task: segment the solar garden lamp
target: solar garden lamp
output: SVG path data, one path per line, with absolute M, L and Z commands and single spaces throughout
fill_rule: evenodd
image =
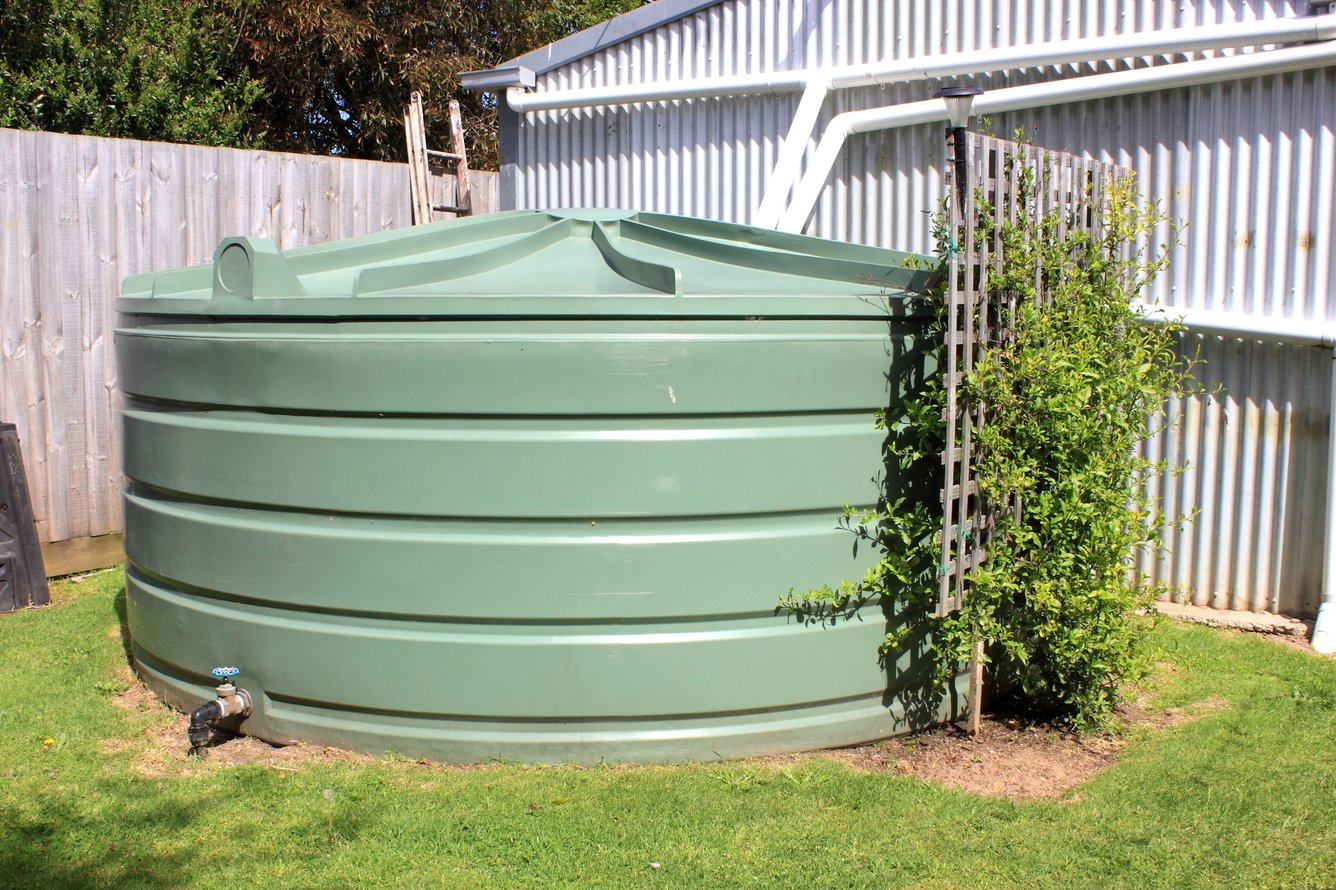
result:
M 966 212 L 966 200 L 968 196 L 967 175 L 967 154 L 965 133 L 972 114 L 974 99 L 984 92 L 982 88 L 972 85 L 944 86 L 935 93 L 933 97 L 942 99 L 945 104 L 950 124 L 947 135 L 952 146 L 954 170 L 959 211 L 962 215 Z

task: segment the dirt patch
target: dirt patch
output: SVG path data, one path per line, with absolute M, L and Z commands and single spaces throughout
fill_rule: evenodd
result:
M 1300 651 L 1317 658 L 1336 660 L 1336 652 L 1330 653 L 1321 653 L 1315 650 L 1308 639 L 1290 636 L 1267 635 L 1263 638 L 1276 644 Z
M 818 758 L 840 762 L 853 769 L 876 772 L 890 771 L 977 794 L 1022 799 L 1057 798 L 1111 767 L 1133 728 L 1171 726 L 1229 706 L 1225 700 L 1214 697 L 1188 706 L 1155 711 L 1148 710 L 1144 701 L 1131 702 L 1121 714 L 1118 730 L 1106 734 L 1078 736 L 1047 725 L 1004 716 L 984 716 L 978 735 L 971 736 L 956 726 L 948 726 L 912 736 L 891 739 L 869 745 L 773 759 L 782 762 Z
M 1027 799 L 1053 797 L 1079 785 L 1111 766 L 1122 740 L 1114 736 L 1072 737 L 1043 726 L 1024 726 L 1013 720 L 987 719 L 981 722 L 979 734 L 972 736 L 952 726 L 904 739 L 895 739 L 865 747 L 832 752 L 826 755 L 858 769 L 892 771 L 978 794 Z
M 166 717 L 143 727 L 138 740 L 108 739 L 101 745 L 106 753 L 133 752 L 133 766 L 140 774 L 151 777 L 194 773 L 204 769 L 245 765 L 267 766 L 279 771 L 295 771 L 314 762 L 374 762 L 384 759 L 329 747 L 304 745 L 274 746 L 256 738 L 215 731 L 203 757 L 192 755 L 187 741 L 188 717 L 161 703 L 140 683 L 136 682 L 132 688 L 113 697 L 118 706 L 131 710 L 157 710 Z
M 113 738 L 102 741 L 101 748 L 107 754 L 131 753 L 133 769 L 147 777 L 194 774 L 202 770 L 245 765 L 264 766 L 279 772 L 297 772 L 306 766 L 317 763 L 390 763 L 446 770 L 465 769 L 469 767 L 355 753 L 332 747 L 299 743 L 286 746 L 272 745 L 257 738 L 215 731 L 202 758 L 190 753 L 187 738 L 189 717 L 161 701 L 126 667 L 118 672 L 111 697 L 114 704 L 129 712 L 153 716 L 140 730 L 138 739 Z

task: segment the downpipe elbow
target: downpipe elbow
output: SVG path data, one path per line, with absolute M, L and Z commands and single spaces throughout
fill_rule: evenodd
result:
M 191 752 L 196 755 L 201 755 L 212 733 L 212 724 L 221 717 L 221 708 L 217 700 L 207 702 L 193 710 L 190 715 L 190 721 L 188 731 L 188 739 Z
M 1311 646 L 1317 653 L 1328 654 L 1336 653 L 1336 600 L 1325 600 L 1320 604 L 1317 614 L 1311 639 Z

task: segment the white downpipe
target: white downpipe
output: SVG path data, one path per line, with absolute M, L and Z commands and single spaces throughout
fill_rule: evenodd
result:
M 856 65 L 779 72 L 684 79 L 675 81 L 533 92 L 510 88 L 506 95 L 509 106 L 518 113 L 714 97 L 803 91 L 812 81 L 824 81 L 836 90 L 985 72 L 1165 54 L 1182 54 L 1216 49 L 1336 39 L 1336 13 L 1303 18 L 1273 19 L 1190 28 L 1171 29 L 953 53 Z
M 1172 87 L 1184 87 L 1266 74 L 1282 73 L 1330 64 L 1336 57 L 1336 40 L 1312 45 L 1127 71 L 1000 89 L 982 95 L 974 100 L 974 115 L 995 113 L 1147 92 Z M 800 232 L 813 211 L 827 178 L 849 135 L 946 120 L 946 109 L 943 101 L 936 99 L 843 113 L 832 119 L 796 189 L 791 204 L 772 226 L 782 231 Z M 751 224 L 766 227 L 769 221 L 754 219 Z
M 1332 351 L 1332 385 L 1331 420 L 1327 429 L 1327 514 L 1325 514 L 1323 560 L 1323 598 L 1317 606 L 1317 620 L 1313 622 L 1313 648 L 1327 656 L 1336 651 L 1336 351 Z
M 830 87 L 828 81 L 814 80 L 808 84 L 803 93 L 789 130 L 777 155 L 775 166 L 763 199 L 755 214 L 759 218 L 778 218 L 788 200 L 792 186 L 810 135 L 813 131 Z M 792 171 L 786 176 L 781 176 L 781 171 Z
M 1336 652 L 1336 351 L 1332 351 L 1332 394 L 1330 406 L 1327 500 L 1325 515 L 1324 558 L 1322 581 L 1322 596 L 1317 613 L 1311 640 L 1314 651 L 1325 654 Z
M 798 183 L 788 207 L 780 213 L 757 214 L 750 223 L 759 228 L 775 228 L 781 231 L 799 233 L 807 222 L 849 135 L 856 133 L 928 123 L 947 119 L 946 105 L 939 98 L 900 105 L 840 114 L 831 120 L 817 147 L 814 155 Z M 781 191 L 776 186 L 791 175 L 791 171 L 777 171 L 769 186 L 769 190 Z M 979 114 L 980 99 L 994 97 L 1009 89 L 976 97 L 974 107 Z

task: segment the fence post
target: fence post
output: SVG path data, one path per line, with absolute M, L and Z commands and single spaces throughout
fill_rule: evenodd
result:
M 25 477 L 16 426 L 12 424 L 0 424 L 0 612 L 7 612 L 30 605 L 44 605 L 49 603 L 49 594 Z

